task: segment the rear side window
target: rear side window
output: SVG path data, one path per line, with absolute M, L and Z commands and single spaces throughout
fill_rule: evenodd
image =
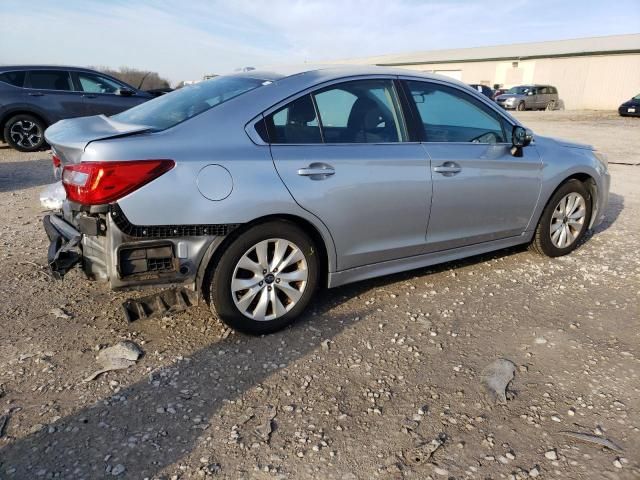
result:
M 392 81 L 375 79 L 345 82 L 313 94 L 320 118 L 323 136 L 326 143 L 393 143 L 406 141 L 406 131 L 402 117 L 398 99 Z
M 415 81 L 407 81 L 409 90 L 418 111 L 424 130 L 424 137 L 427 142 L 460 142 L 483 143 L 502 143 L 506 141 L 506 136 L 503 131 L 501 117 L 472 96 L 453 88 L 439 84 Z
M 310 95 L 306 95 L 295 100 L 266 118 L 267 127 L 271 143 L 284 144 L 299 144 L 322 143 L 322 138 L 315 108 Z
M 392 81 L 386 80 L 357 80 L 338 84 L 299 98 L 265 118 L 271 143 L 287 144 L 334 143 L 391 143 L 407 141 L 406 129 L 402 117 L 398 99 Z
M 83 91 L 90 93 L 100 93 L 115 94 L 123 86 L 105 77 L 98 75 L 89 73 L 79 72 L 78 75 L 78 79 Z
M 69 72 L 63 71 L 33 70 L 35 71 L 29 71 L 29 86 L 34 89 L 43 89 L 52 90 L 69 91 L 73 90 L 73 86 Z
M 18 87 L 23 87 L 25 78 L 25 71 L 15 71 L 11 72 L 0 73 L 0 81 L 4 82 L 11 85 Z
M 184 87 L 168 94 L 163 95 L 134 107 L 112 117 L 115 120 L 123 122 L 147 126 L 155 130 L 163 130 L 189 119 L 233 98 L 272 82 L 259 79 L 233 76 L 221 76 L 197 84 Z

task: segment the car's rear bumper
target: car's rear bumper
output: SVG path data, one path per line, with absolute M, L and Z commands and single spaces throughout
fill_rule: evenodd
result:
M 207 261 L 214 248 L 221 242 L 222 237 L 205 233 L 197 229 L 182 229 L 167 227 L 143 227 L 127 225 L 126 216 L 115 206 L 108 206 L 100 213 L 74 211 L 66 201 L 62 211 L 45 216 L 43 224 L 50 241 L 48 256 L 50 268 L 56 278 L 61 278 L 72 268 L 79 265 L 89 279 L 108 282 L 112 289 L 138 288 L 144 286 L 185 286 L 196 289 L 200 265 Z
M 640 117 L 640 107 L 631 107 L 633 111 L 629 111 L 629 107 L 619 107 L 618 112 L 620 116 Z

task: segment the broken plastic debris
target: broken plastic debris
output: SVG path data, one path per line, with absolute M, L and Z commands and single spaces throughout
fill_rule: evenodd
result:
M 125 369 L 135 364 L 140 357 L 142 356 L 143 352 L 138 345 L 131 341 L 126 340 L 100 351 L 97 356 L 97 361 L 103 368 L 95 372 L 82 381 L 87 382 L 92 381 L 100 375 L 109 371 Z
M 508 386 L 514 377 L 516 368 L 515 364 L 509 360 L 501 358 L 494 361 L 485 367 L 481 373 L 481 379 L 484 386 L 485 386 L 493 400 L 499 403 L 506 403 L 507 399 L 506 395 Z
M 61 181 L 48 185 L 41 191 L 39 196 L 41 205 L 45 210 L 60 210 L 66 197 L 66 193 Z
M 607 448 L 613 451 L 621 453 L 624 452 L 622 448 L 610 440 L 606 438 L 591 434 L 584 433 L 578 432 L 566 431 L 562 431 L 558 433 L 566 436 L 585 442 L 599 445 Z

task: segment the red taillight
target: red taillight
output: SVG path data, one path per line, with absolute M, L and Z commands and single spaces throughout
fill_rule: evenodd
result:
M 61 160 L 55 153 L 53 154 L 52 155 L 52 162 L 55 169 L 59 168 L 61 165 Z
M 113 202 L 150 182 L 173 168 L 176 163 L 172 160 L 142 160 L 138 161 L 88 162 L 72 165 L 64 165 L 62 179 L 68 200 L 85 205 L 99 205 Z

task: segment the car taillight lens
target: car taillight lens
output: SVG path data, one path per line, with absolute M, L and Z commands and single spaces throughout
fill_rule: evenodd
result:
M 64 166 L 62 180 L 68 200 L 85 205 L 99 205 L 113 202 L 134 191 L 165 173 L 174 167 L 175 163 L 173 160 L 142 160 L 134 161 L 90 162 Z
M 54 168 L 58 169 L 61 165 L 61 160 L 56 154 L 52 154 L 52 161 Z

